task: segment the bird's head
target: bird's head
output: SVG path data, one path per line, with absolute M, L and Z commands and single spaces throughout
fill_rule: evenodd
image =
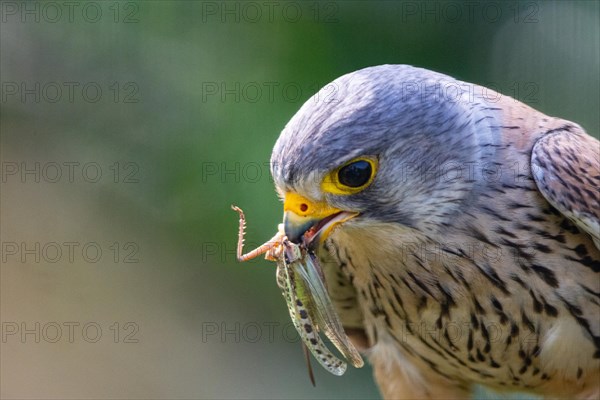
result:
M 427 70 L 401 65 L 385 65 L 363 69 L 343 76 L 329 84 L 307 101 L 285 127 L 274 147 L 271 160 L 271 170 L 277 190 L 284 201 L 284 225 L 286 234 L 290 240 L 298 242 L 307 230 L 323 241 L 335 226 L 355 226 L 367 227 L 371 224 L 391 223 L 422 230 L 433 230 L 459 210 L 460 204 L 468 198 L 472 183 L 467 177 L 464 167 L 479 160 L 481 147 L 477 145 L 479 138 L 487 135 L 474 135 L 478 113 L 472 99 L 466 99 L 467 84 Z M 452 86 L 456 90 L 453 100 L 447 92 Z

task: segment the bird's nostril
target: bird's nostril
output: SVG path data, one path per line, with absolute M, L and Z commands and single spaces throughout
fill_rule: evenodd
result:
M 303 202 L 300 206 L 300 210 L 303 212 L 306 212 L 308 209 L 308 205 L 304 203 Z

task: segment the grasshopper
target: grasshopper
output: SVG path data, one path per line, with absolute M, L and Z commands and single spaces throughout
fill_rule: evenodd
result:
M 341 322 L 332 304 L 327 292 L 322 271 L 316 255 L 308 247 L 306 237 L 301 244 L 295 244 L 288 240 L 284 233 L 282 224 L 279 225 L 277 234 L 270 240 L 253 250 L 244 254 L 243 249 L 246 223 L 243 211 L 235 206 L 231 206 L 239 215 L 239 228 L 237 250 L 237 259 L 242 263 L 265 253 L 265 259 L 277 262 L 276 280 L 286 302 L 292 322 L 304 344 L 317 360 L 326 370 L 335 375 L 340 376 L 344 374 L 347 368 L 347 364 L 332 353 L 322 340 L 320 333 L 324 333 L 346 359 L 359 369 L 364 363 L 360 355 L 345 333 Z M 314 384 L 312 373 L 309 362 L 309 373 Z

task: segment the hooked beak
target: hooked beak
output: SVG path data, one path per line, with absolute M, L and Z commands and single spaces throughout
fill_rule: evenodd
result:
M 313 202 L 296 193 L 291 192 L 286 194 L 284 202 L 284 231 L 288 239 L 294 243 L 299 243 L 303 240 L 308 244 L 316 244 L 325 240 L 335 226 L 357 216 L 358 212 L 348 212 L 330 206 L 324 202 Z

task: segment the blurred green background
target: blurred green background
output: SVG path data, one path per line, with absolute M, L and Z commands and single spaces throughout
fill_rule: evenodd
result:
M 257 244 L 271 237 L 283 214 L 267 170 L 271 149 L 282 128 L 301 105 L 322 86 L 341 75 L 368 66 L 387 63 L 413 64 L 496 89 L 548 114 L 576 121 L 597 138 L 600 126 L 599 2 L 592 1 L 547 2 L 293 1 L 241 1 L 39 2 L 1 2 L 0 51 L 1 108 L 0 113 L 2 177 L 0 196 L 2 257 L 0 295 L 2 330 L 0 370 L 1 398 L 155 398 L 207 399 L 260 398 L 379 398 L 368 366 L 336 378 L 315 365 L 317 388 L 310 386 L 301 349 L 275 281 L 274 266 L 262 259 L 239 265 L 234 258 L 238 219 L 229 207 L 232 202 L 245 209 L 248 219 L 248 244 Z M 498 396 L 478 391 L 477 396 Z

